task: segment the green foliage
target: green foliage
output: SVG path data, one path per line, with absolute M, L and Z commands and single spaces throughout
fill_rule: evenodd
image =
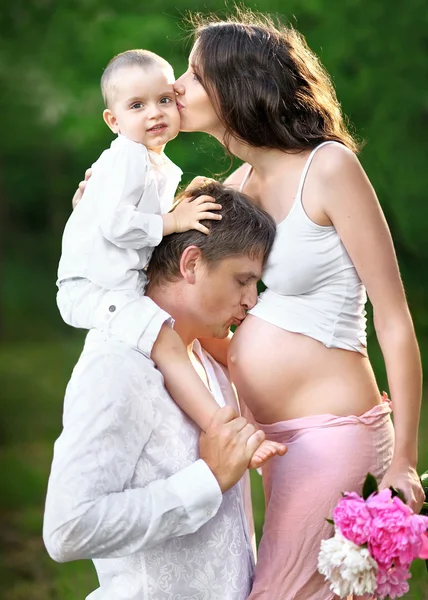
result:
M 177 10 L 175 0 L 154 0 L 144 3 L 107 0 L 16 0 L 3 5 L 0 14 L 0 107 L 3 131 L 0 140 L 0 267 L 2 286 L 0 309 L 0 338 L 16 341 L 0 349 L 0 476 L 5 483 L 0 502 L 0 537 L 5 541 L 0 550 L 0 597 L 6 600 L 79 599 L 95 586 L 95 576 L 88 562 L 56 566 L 45 554 L 40 536 L 42 507 L 53 442 L 60 429 L 63 390 L 82 343 L 81 333 L 71 331 L 62 324 L 55 307 L 55 279 L 62 231 L 70 210 L 71 197 L 85 170 L 113 139 L 101 118 L 103 106 L 98 84 L 104 67 L 114 54 L 133 47 L 144 47 L 159 53 L 172 63 L 178 76 L 185 70 L 190 43 L 183 20 L 186 11 L 226 12 L 224 0 L 188 1 Z M 279 13 L 301 31 L 333 77 L 338 96 L 358 135 L 367 142 L 360 157 L 377 192 L 391 228 L 410 306 L 424 357 L 428 355 L 428 327 L 426 263 L 428 256 L 426 184 L 428 63 L 426 59 L 428 16 L 424 0 L 407 0 L 405 10 L 386 1 L 352 0 L 335 4 L 328 0 L 261 0 L 256 3 L 248 0 L 246 6 L 265 12 Z M 182 134 L 168 146 L 168 155 L 184 169 L 184 183 L 197 174 L 213 175 L 226 172 L 230 162 L 216 142 L 198 134 Z M 381 388 L 388 389 L 382 358 L 370 324 L 369 351 Z M 252 475 L 257 534 L 260 538 L 264 507 L 260 477 Z M 415 564 L 411 586 L 413 600 L 428 598 L 425 573 Z M 421 465 L 428 464 L 427 443 L 421 447 Z M 424 412 L 421 440 L 428 435 L 428 421 Z M 61 340 L 67 330 L 67 342 Z
M 389 489 L 390 489 L 392 498 L 396 496 L 403 502 L 406 503 L 406 500 L 403 492 L 401 489 L 390 486 Z
M 102 101 L 99 89 L 99 81 L 103 68 L 114 54 L 133 47 L 146 47 L 162 55 L 173 64 L 178 75 L 185 69 L 191 40 L 183 18 L 189 11 L 200 10 L 201 4 L 190 0 L 178 10 L 173 0 L 155 0 L 151 3 L 117 2 L 110 0 L 36 0 L 30 3 L 18 0 L 4 7 L 0 19 L 0 104 L 3 134 L 0 140 L 0 237 L 4 245 L 0 260 L 6 270 L 0 335 L 31 338 L 32 326 L 27 333 L 20 316 L 30 313 L 34 301 L 30 280 L 31 272 L 43 270 L 44 282 L 54 282 L 62 229 L 70 211 L 70 199 L 85 170 L 111 141 L 111 134 L 102 121 Z M 345 112 L 352 121 L 358 134 L 367 141 L 361 159 L 377 191 L 392 230 L 409 299 L 419 335 L 427 336 L 426 285 L 423 276 L 428 250 L 424 226 L 428 219 L 428 204 L 424 201 L 428 64 L 425 59 L 426 35 L 428 15 L 421 0 L 408 0 L 405 11 L 396 12 L 388 2 L 352 1 L 333 7 L 328 0 L 289 1 L 265 0 L 257 3 L 247 2 L 249 8 L 278 14 L 300 29 L 332 75 Z M 185 170 L 184 183 L 197 174 L 223 174 L 231 164 L 217 143 L 202 135 L 183 134 L 169 145 L 168 154 Z M 51 316 L 54 309 L 52 286 L 41 285 L 37 292 L 41 304 L 50 307 L 38 316 L 49 333 L 61 327 L 59 320 Z M 202 7 L 202 11 L 226 13 L 229 6 L 220 0 L 209 0 Z M 19 292 L 14 281 L 15 276 L 22 280 Z M 4 314 L 12 305 L 13 309 L 9 318 Z
M 0 379 L 7 394 L 3 394 L 0 404 L 0 479 L 3 483 L 0 501 L 0 599 L 5 600 L 81 600 L 97 586 L 96 576 L 90 560 L 66 564 L 56 564 L 47 555 L 41 538 L 44 497 L 51 462 L 54 440 L 60 434 L 63 395 L 67 381 L 81 350 L 83 339 L 79 335 L 73 340 L 44 343 L 37 342 L 0 345 Z M 250 471 L 257 541 L 261 537 L 264 509 L 264 502 L 261 478 L 256 471 Z M 423 561 L 415 561 L 412 569 L 411 592 L 407 595 L 408 600 L 425 600 L 428 596 L 428 582 Z M 425 441 L 428 436 L 428 410 L 422 413 L 420 456 L 420 465 L 428 465 L 428 447 Z
M 365 481 L 363 485 L 362 495 L 365 501 L 373 493 L 378 491 L 378 487 L 376 479 L 371 473 L 368 473 L 366 477 Z

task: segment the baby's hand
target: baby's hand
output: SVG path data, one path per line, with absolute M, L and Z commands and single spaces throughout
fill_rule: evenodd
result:
M 194 199 L 185 197 L 179 203 L 171 214 L 174 218 L 175 225 L 174 232 L 185 232 L 194 229 L 206 234 L 209 234 L 209 229 L 200 223 L 201 220 L 209 219 L 210 220 L 221 220 L 222 216 L 208 211 L 216 210 L 220 210 L 223 206 L 214 202 L 211 196 L 203 195 Z
M 257 449 L 254 453 L 249 464 L 249 469 L 256 469 L 260 467 L 264 464 L 275 455 L 283 456 L 287 451 L 287 447 L 283 444 L 268 440 L 264 440 Z

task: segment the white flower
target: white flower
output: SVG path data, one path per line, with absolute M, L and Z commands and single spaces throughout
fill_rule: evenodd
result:
M 373 594 L 376 588 L 376 574 L 378 569 L 376 561 L 372 558 L 367 548 L 360 547 L 348 540 L 337 530 L 333 538 L 321 541 L 321 547 L 318 558 L 318 570 L 331 583 L 330 588 L 335 594 L 342 598 L 352 594 L 360 595 L 369 594 Z

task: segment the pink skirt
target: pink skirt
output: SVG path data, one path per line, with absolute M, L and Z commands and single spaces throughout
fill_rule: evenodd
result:
M 330 600 L 336 597 L 317 570 L 317 561 L 321 540 L 333 536 L 333 527 L 324 518 L 330 518 L 342 492 L 362 492 L 362 486 L 367 473 L 371 472 L 380 481 L 392 459 L 394 440 L 390 403 L 385 401 L 360 416 L 340 417 L 328 414 L 307 417 L 265 425 L 259 424 L 269 439 L 284 443 L 289 447 L 285 457 L 274 457 L 263 469 L 263 481 L 266 503 L 266 512 L 262 538 L 260 543 L 254 583 L 249 600 Z

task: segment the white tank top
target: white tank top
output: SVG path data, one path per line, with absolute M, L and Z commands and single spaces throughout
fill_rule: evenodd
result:
M 307 216 L 302 203 L 302 192 L 306 176 L 315 152 L 330 142 L 324 142 L 312 151 L 303 170 L 295 200 L 287 217 L 277 225 L 277 234 L 262 279 L 267 288 L 260 296 L 257 304 L 249 313 L 286 330 L 309 336 L 321 342 L 327 347 L 339 348 L 359 352 L 366 356 L 366 291 L 346 250 L 334 226 L 321 226 L 315 223 Z M 241 185 L 242 190 L 251 172 L 250 168 Z

